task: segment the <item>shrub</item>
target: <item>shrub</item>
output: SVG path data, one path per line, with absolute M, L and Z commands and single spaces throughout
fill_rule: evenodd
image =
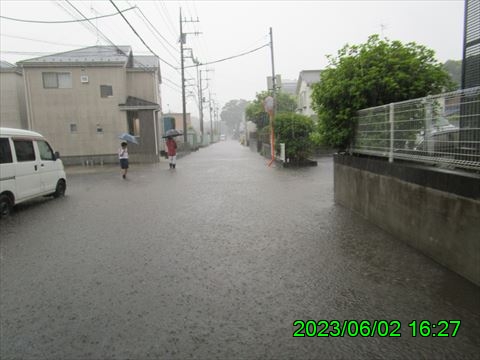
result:
M 314 124 L 311 118 L 303 115 L 292 113 L 283 113 L 277 115 L 275 118 L 274 125 L 276 149 L 279 151 L 279 143 L 285 143 L 286 157 L 290 159 L 291 162 L 298 162 L 308 158 L 311 154 L 314 146 L 311 135 L 314 129 Z

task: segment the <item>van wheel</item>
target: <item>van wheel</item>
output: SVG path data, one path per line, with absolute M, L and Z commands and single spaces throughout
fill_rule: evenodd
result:
M 11 213 L 13 208 L 11 199 L 6 195 L 0 195 L 0 218 L 3 218 L 9 216 Z
M 59 180 L 57 183 L 56 189 L 53 195 L 54 198 L 64 197 L 66 189 L 66 184 L 64 180 Z

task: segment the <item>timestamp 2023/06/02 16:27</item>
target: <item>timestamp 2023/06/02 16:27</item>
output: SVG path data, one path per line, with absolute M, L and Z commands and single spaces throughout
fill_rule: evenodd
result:
M 364 337 L 402 337 L 402 323 L 398 320 L 363 320 L 359 321 L 355 320 L 344 320 L 343 322 L 336 320 L 321 320 L 317 321 L 313 320 L 295 320 L 293 323 L 294 328 L 293 337 L 355 337 L 359 336 Z M 427 320 L 414 320 L 408 323 L 408 333 L 413 337 L 455 337 L 461 325 L 461 320 L 441 320 L 434 322 Z

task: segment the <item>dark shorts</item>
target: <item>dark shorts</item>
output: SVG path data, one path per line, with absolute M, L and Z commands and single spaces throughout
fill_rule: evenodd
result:
M 121 169 L 128 169 L 129 167 L 128 159 L 120 159 L 120 165 Z

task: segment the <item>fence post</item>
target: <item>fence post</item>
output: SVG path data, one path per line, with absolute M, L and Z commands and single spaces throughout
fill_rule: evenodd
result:
M 425 121 L 425 128 L 424 141 L 426 145 L 426 149 L 429 155 L 433 153 L 434 151 L 434 144 L 433 139 L 431 135 L 432 134 L 433 112 L 433 106 L 431 96 L 427 96 L 426 99 L 425 112 L 426 116 Z
M 390 141 L 389 158 L 389 162 L 392 163 L 393 161 L 394 138 L 394 103 L 390 103 L 389 108 L 389 113 L 390 133 Z

